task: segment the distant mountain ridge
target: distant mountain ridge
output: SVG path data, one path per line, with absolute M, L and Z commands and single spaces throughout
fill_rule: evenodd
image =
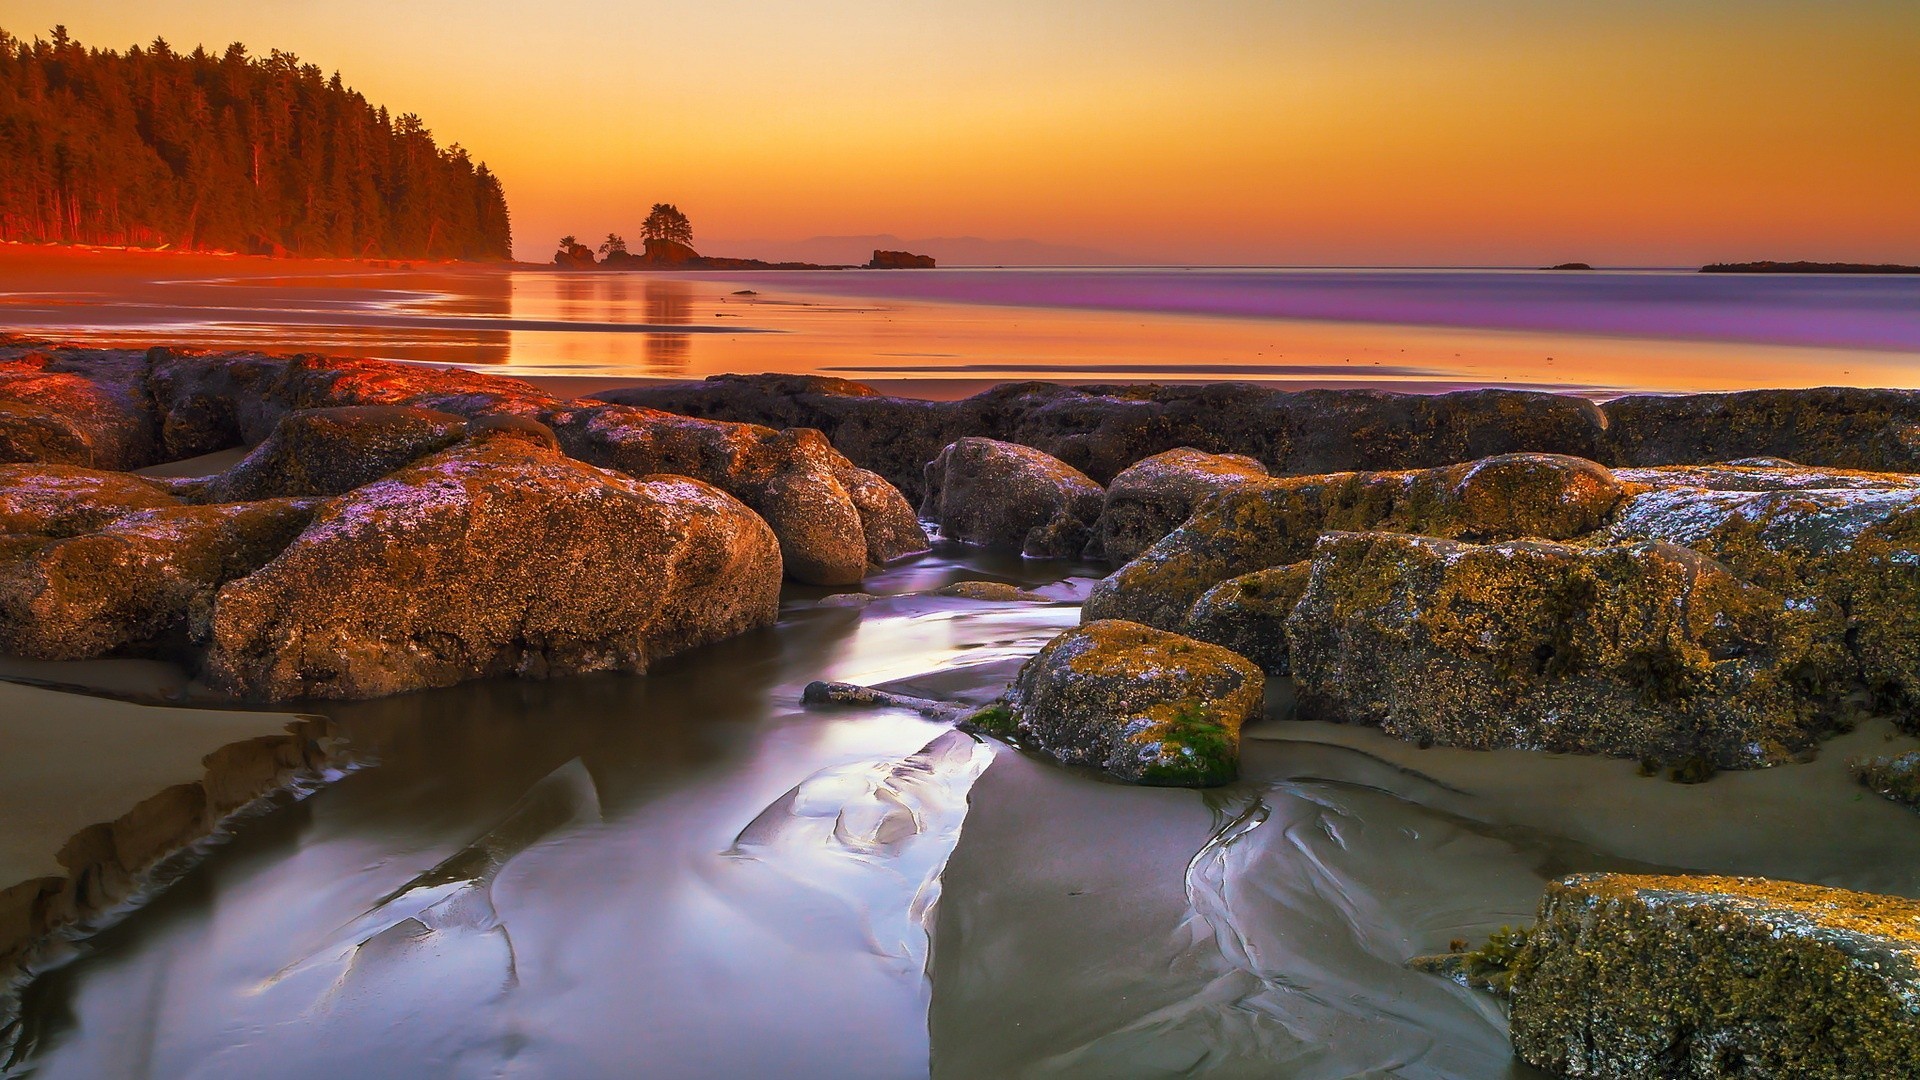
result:
M 770 261 L 842 264 L 867 262 L 874 250 L 904 250 L 933 256 L 940 266 L 1030 266 L 1125 265 L 1134 261 L 1115 253 L 1093 248 L 1048 243 L 1022 238 L 997 240 L 974 237 L 903 238 L 893 234 L 817 236 L 799 240 L 717 240 L 714 246 L 753 253 L 754 257 Z

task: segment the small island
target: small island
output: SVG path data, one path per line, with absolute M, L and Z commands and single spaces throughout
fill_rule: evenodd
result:
M 1699 273 L 1794 274 L 1920 274 L 1920 265 L 1798 261 L 1792 262 L 1757 261 L 1753 262 L 1707 264 L 1700 269 Z
M 562 236 L 552 263 L 562 270 L 832 270 L 861 269 L 932 269 L 937 265 L 934 257 L 902 251 L 874 250 L 871 260 L 864 265 L 775 262 L 749 258 L 703 256 L 692 247 L 693 231 L 688 217 L 672 203 L 655 203 L 643 225 L 643 252 L 634 255 L 621 235 L 609 233 L 596 252 L 572 235 Z
M 1542 268 L 1551 271 L 1591 271 L 1595 268 L 1588 263 L 1580 262 L 1568 262 Z

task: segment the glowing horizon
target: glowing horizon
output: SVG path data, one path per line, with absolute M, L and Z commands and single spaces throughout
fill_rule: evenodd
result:
M 859 234 L 1017 238 L 1106 250 L 1133 261 L 1393 265 L 1545 264 L 1674 265 L 1761 258 L 1920 262 L 1920 64 L 1920 4 L 1867 0 L 1822 4 L 1762 0 L 1396 3 L 1032 4 L 839 2 L 805 6 L 716 2 L 633 12 L 626 5 L 588 3 L 531 14 L 508 2 L 310 5 L 186 0 L 157 15 L 144 5 L 103 1 L 84 10 L 0 0 L 0 27 L 30 39 L 61 22 L 87 46 L 121 48 L 163 37 L 180 50 L 240 41 L 257 54 L 281 48 L 342 77 L 379 105 L 420 115 L 443 143 L 459 141 L 506 183 L 520 257 L 545 260 L 559 234 L 635 236 L 649 203 L 672 200 L 690 214 L 702 249 L 743 256 L 739 242 Z

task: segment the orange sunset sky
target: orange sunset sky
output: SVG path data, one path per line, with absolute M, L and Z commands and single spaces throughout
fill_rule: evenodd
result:
M 1134 261 L 1308 264 L 1531 264 L 1574 259 L 1609 265 L 1681 265 L 1721 259 L 1794 258 L 1920 262 L 1920 2 L 1912 0 L 1275 0 L 1271 2 L 840 2 L 395 0 L 0 3 L 0 26 L 29 38 L 60 22 L 87 45 L 121 47 L 163 36 L 177 48 L 242 41 L 258 54 L 276 46 L 342 75 L 375 102 L 420 114 L 442 142 L 460 141 L 506 183 L 520 257 L 545 260 L 560 233 L 637 235 L 648 202 L 672 200 L 691 215 L 704 251 L 751 256 L 741 245 L 827 234 L 1018 237 L 1097 248 Z

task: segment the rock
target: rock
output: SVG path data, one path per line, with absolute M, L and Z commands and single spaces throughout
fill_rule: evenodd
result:
M 1505 747 L 1624 756 L 1665 762 L 1698 759 L 1721 768 L 1757 767 L 1788 761 L 1827 731 L 1848 661 L 1838 646 L 1840 615 L 1830 605 L 1792 605 L 1697 552 L 1661 542 L 1598 547 L 1522 541 L 1479 545 L 1390 533 L 1333 533 L 1315 547 L 1307 589 L 1287 621 L 1289 653 L 1302 718 L 1376 725 L 1403 740 L 1479 749 Z
M 1690 488 L 1731 491 L 1828 490 L 1883 490 L 1920 488 L 1920 475 L 1827 468 L 1810 468 L 1777 458 L 1746 458 L 1730 462 L 1699 465 L 1680 465 L 1614 470 L 1614 476 L 1624 484 L 1645 486 L 1657 489 L 1681 489 Z
M 1191 637 L 1224 647 L 1255 662 L 1268 675 L 1290 675 L 1285 622 L 1307 587 L 1310 563 L 1304 560 L 1294 564 L 1262 570 L 1232 578 L 1202 594 L 1189 611 L 1184 630 Z
M 775 621 L 780 583 L 779 545 L 766 523 L 731 497 L 703 483 L 678 477 L 632 479 L 511 438 L 463 443 L 336 499 L 270 564 L 218 591 L 205 669 L 212 685 L 245 698 L 368 697 L 510 673 L 530 677 L 605 671 L 640 671 L 656 660 Z
M 0 464 L 0 534 L 28 534 L 49 537 L 64 537 L 94 531 L 132 513 L 181 503 L 169 484 L 129 474 L 58 464 Z
M 1268 479 L 1266 467 L 1254 459 L 1237 454 L 1217 455 L 1182 447 L 1148 457 L 1122 470 L 1108 485 L 1099 525 L 1099 546 L 1106 559 L 1117 565 L 1129 561 L 1183 523 L 1201 499 L 1217 491 L 1227 490 Z
M 1829 388 L 1799 390 L 1763 390 L 1693 395 L 1629 395 L 1605 404 L 1608 442 L 1619 464 L 1636 466 L 1712 462 L 1756 456 L 1776 457 L 1815 466 L 1894 472 L 1920 473 L 1920 390 Z
M 140 467 L 157 460 L 158 432 L 147 388 L 148 365 L 143 354 L 125 350 L 23 347 L 0 344 L 0 462 L 42 462 L 121 470 Z
M 1832 606 L 1845 613 L 1846 623 L 1841 639 L 1853 657 L 1853 677 L 1869 691 L 1877 708 L 1894 712 L 1903 726 L 1920 731 L 1920 563 L 1920 491 L 1909 487 L 1804 488 L 1791 485 L 1790 474 L 1783 489 L 1756 491 L 1677 488 L 1644 492 L 1625 502 L 1608 534 L 1617 539 L 1667 541 L 1704 551 L 1744 577 L 1778 593 L 1796 607 Z
M 466 435 L 467 421 L 453 414 L 402 406 L 350 406 L 297 411 L 284 417 L 269 436 L 236 465 L 202 484 L 196 501 L 233 502 L 277 497 L 338 495 L 378 479 L 418 459 L 460 441 Z
M 860 707 L 881 707 L 906 709 L 932 719 L 954 721 L 973 711 L 961 704 L 895 693 L 872 687 L 842 682 L 813 681 L 803 689 L 802 703 L 812 705 L 844 705 Z
M 1887 798 L 1920 811 L 1920 750 L 1892 757 L 1885 756 L 1849 762 L 1850 770 L 1860 783 Z
M 1019 552 L 1032 558 L 1069 558 L 1079 556 L 1090 540 L 1100 515 L 1103 493 L 1100 487 L 1075 469 L 1028 447 L 979 438 L 965 438 L 944 449 L 926 468 L 927 496 L 919 515 L 937 523 L 943 536 L 978 546 Z
M 1443 468 L 1410 472 L 1338 473 L 1324 476 L 1278 478 L 1237 487 L 1205 499 L 1184 524 L 1096 586 L 1085 608 L 1085 619 L 1122 618 L 1169 630 L 1179 630 L 1202 593 L 1230 577 L 1305 560 L 1322 532 L 1337 530 L 1385 530 L 1478 540 L 1529 537 L 1571 539 L 1603 526 L 1625 491 L 1604 467 L 1579 458 L 1529 454 L 1500 456 Z
M 894 251 L 875 249 L 867 268 L 873 269 L 932 269 L 936 267 L 936 260 L 931 256 L 921 255 L 903 251 Z
M 992 602 L 1053 603 L 1053 598 L 1006 583 L 978 580 L 955 582 L 934 591 L 934 595 Z
M 254 354 L 211 354 L 157 348 L 150 351 L 149 390 L 159 409 L 160 459 L 178 460 L 263 441 L 282 417 L 294 410 L 279 392 L 296 364 L 323 365 L 322 358 L 270 357 Z M 315 407 L 349 402 L 315 402 Z
M 1591 874 L 1551 883 L 1512 972 L 1511 1034 L 1517 1056 L 1556 1075 L 1579 1077 L 1885 1077 L 1920 1076 L 1920 903 L 1909 899 L 1753 878 Z
M 975 726 L 1016 739 L 1065 763 L 1089 765 L 1128 782 L 1162 786 L 1212 786 L 1232 781 L 1237 771 L 1241 726 L 1262 712 L 1264 676 L 1250 661 L 1219 647 L 1132 623 L 1101 620 L 1062 633 L 1022 666 L 1007 700 L 1007 713 L 979 719 Z
M 218 588 L 267 564 L 300 532 L 314 512 L 313 501 L 280 499 L 250 503 L 212 506 L 167 506 L 125 514 L 94 532 L 8 548 L 0 545 L 0 653 L 47 660 L 89 659 L 136 647 L 178 650 L 201 638 Z

